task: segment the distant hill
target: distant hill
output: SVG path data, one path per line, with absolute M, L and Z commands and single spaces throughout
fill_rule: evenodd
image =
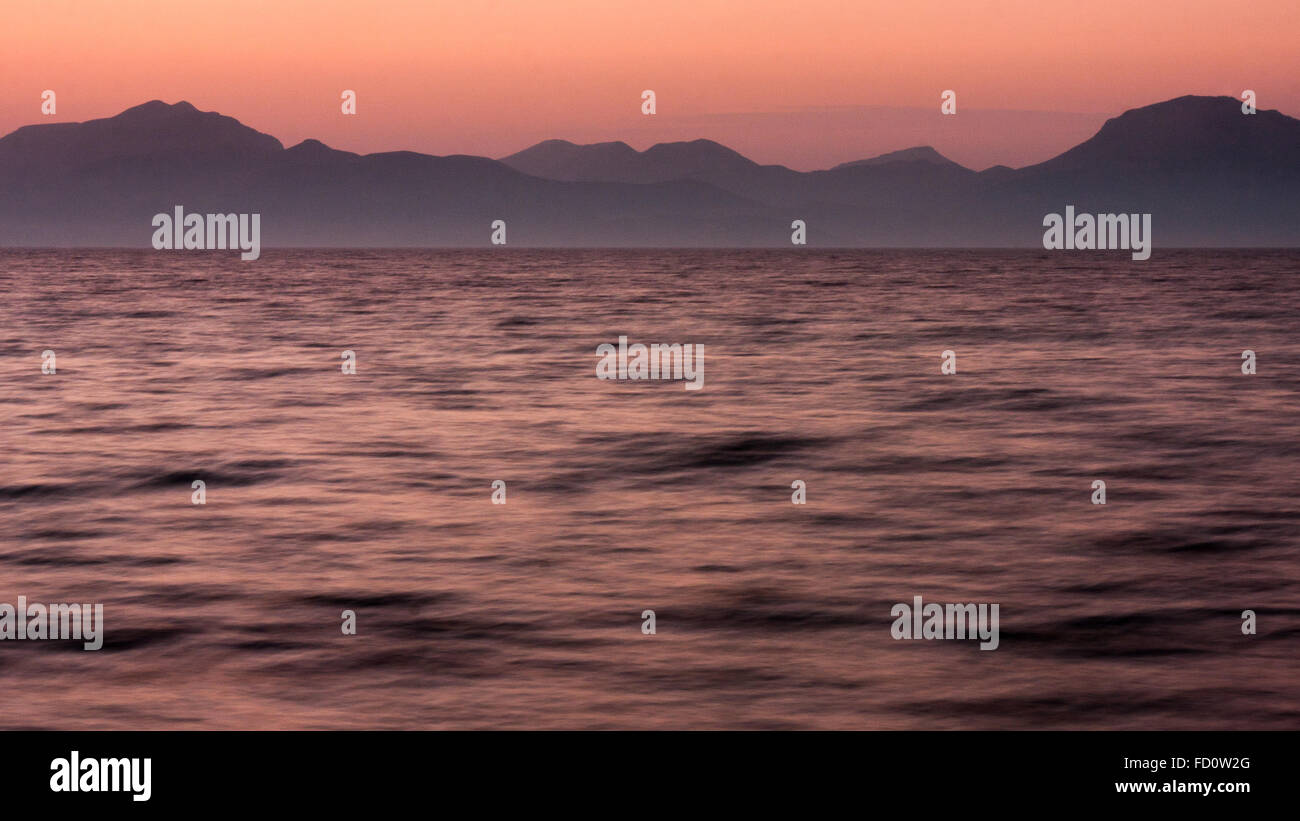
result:
M 844 163 L 836 166 L 831 170 L 840 170 L 854 167 L 886 165 L 893 163 L 925 163 L 935 165 L 958 165 L 942 155 L 931 146 L 920 146 L 912 148 L 895 151 L 867 159 Z
M 557 180 L 653 183 L 684 179 L 720 172 L 749 171 L 761 167 L 738 153 L 713 141 L 701 139 L 689 142 L 661 143 L 639 153 L 623 142 L 610 142 L 587 145 L 578 145 L 562 140 L 547 140 L 518 153 L 501 159 L 502 163 L 530 175 Z
M 709 139 L 659 144 L 640 152 L 619 141 L 585 146 L 552 139 L 500 160 L 468 156 L 438 157 L 405 151 L 360 155 L 308 140 L 287 149 L 279 141 L 220 114 L 200 111 L 188 103 L 147 102 L 108 119 L 26 126 L 0 139 L 0 242 L 9 246 L 149 246 L 151 215 L 182 205 L 190 212 L 261 213 L 264 246 L 488 246 L 492 220 L 505 219 L 511 246 L 789 246 L 790 221 L 804 219 L 812 246 L 1040 246 L 1043 215 L 1074 204 L 1080 212 L 1151 212 L 1156 245 L 1300 245 L 1300 121 L 1271 110 L 1245 116 L 1235 98 L 1188 96 L 1132 110 L 1108 121 L 1094 137 L 1046 162 L 1018 170 L 999 166 L 976 174 L 923 145 L 810 173 L 755 162 Z

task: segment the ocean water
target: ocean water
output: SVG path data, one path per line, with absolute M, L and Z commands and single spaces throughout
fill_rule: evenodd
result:
M 1121 254 L 1018 251 L 498 251 L 266 252 L 254 263 L 223 252 L 0 251 L 0 602 L 103 602 L 106 640 L 98 653 L 73 642 L 0 641 L 0 727 L 72 729 L 452 728 L 1169 729 L 1300 728 L 1300 251 L 1162 251 L 1142 263 Z M 679 381 L 599 381 L 595 348 L 622 335 L 632 342 L 704 344 L 704 389 L 688 392 Z M 919 595 L 926 601 L 999 603 L 1001 643 L 893 640 L 891 607 Z M 191 480 L 206 481 L 206 505 L 191 505 Z M 357 375 L 341 374 L 341 351 L 356 351 Z M 1258 374 L 1240 373 L 1244 349 L 1257 352 Z M 791 504 L 792 481 L 807 482 L 807 505 Z M 41 351 L 56 351 L 57 374 L 41 374 Z M 342 635 L 344 609 L 356 611 L 358 635 Z M 957 374 L 940 374 L 942 351 L 956 352 Z M 492 481 L 506 481 L 507 504 L 491 504 Z M 1242 634 L 1244 609 L 1257 612 L 1258 633 Z M 1107 482 L 1107 504 L 1090 503 L 1096 479 Z M 656 635 L 640 631 L 645 609 L 656 611 Z

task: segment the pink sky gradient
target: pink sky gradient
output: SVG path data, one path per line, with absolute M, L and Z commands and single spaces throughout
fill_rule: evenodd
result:
M 1300 115 L 1300 6 L 1293 0 L 1261 0 L 1247 5 L 1221 0 L 1153 0 L 1139 4 L 1109 0 L 1060 4 L 1026 0 L 911 0 L 907 3 L 672 0 L 645 4 L 588 0 L 485 0 L 477 3 L 236 0 L 194 7 L 158 0 L 8 0 L 0 44 L 0 133 L 34 122 L 76 121 L 108 116 L 149 99 L 188 100 L 201 109 L 220 111 L 292 144 L 310 136 L 359 153 L 395 149 L 502 156 L 549 137 L 586 141 L 624 139 L 639 149 L 661 140 L 711 137 L 761 161 L 812 169 L 918 144 L 929 144 L 972 168 L 1039 162 L 1091 135 L 1105 118 L 1130 108 L 1191 93 L 1231 95 L 1254 88 L 1260 107 Z M 942 117 L 937 110 L 942 89 L 958 92 L 958 116 Z M 344 87 L 358 91 L 358 116 L 342 116 L 338 96 Z M 48 88 L 58 92 L 58 115 L 41 117 L 39 93 Z M 640 91 L 655 89 L 659 114 L 640 115 Z

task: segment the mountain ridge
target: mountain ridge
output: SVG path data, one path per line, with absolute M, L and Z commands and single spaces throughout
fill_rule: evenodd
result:
M 149 216 L 181 203 L 192 209 L 263 213 L 267 245 L 487 245 L 492 220 L 507 220 L 511 245 L 690 245 L 788 246 L 792 219 L 806 221 L 809 244 L 856 246 L 1031 246 L 1041 240 L 1041 218 L 1072 203 L 1080 211 L 1155 213 L 1156 243 L 1300 245 L 1300 121 L 1272 110 L 1245 116 L 1235 98 L 1185 96 L 1129 110 L 1107 121 L 1094 136 L 1042 163 L 1015 169 L 999 166 L 975 173 L 927 146 L 917 146 L 808 173 L 760 163 L 709 139 L 659 143 L 639 152 L 621 140 L 583 145 L 550 139 L 503 158 L 393 151 L 357 155 L 309 138 L 291 147 L 224 114 L 202 111 L 187 101 L 169 104 L 156 99 L 97 120 L 22 126 L 0 140 L 0 245 L 144 244 Z

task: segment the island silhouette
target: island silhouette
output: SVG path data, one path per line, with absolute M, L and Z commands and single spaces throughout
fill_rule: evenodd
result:
M 711 140 L 662 143 L 640 152 L 620 141 L 583 145 L 552 139 L 501 159 L 396 151 L 358 155 L 309 139 L 291 147 L 224 114 L 154 100 L 101 120 L 24 126 L 0 140 L 0 245 L 14 247 L 149 247 L 152 216 L 182 205 L 187 212 L 260 213 L 266 247 L 490 247 L 491 223 L 505 220 L 511 247 L 790 247 L 792 221 L 803 220 L 809 247 L 1042 247 L 1043 217 L 1071 205 L 1083 213 L 1151 213 L 1156 246 L 1297 246 L 1300 238 L 1300 120 L 1269 110 L 1246 114 L 1232 97 L 1186 96 L 1124 112 L 1105 123 L 1095 136 L 1043 163 L 1016 169 L 999 166 L 976 172 L 922 145 L 809 173 L 755 162 Z

